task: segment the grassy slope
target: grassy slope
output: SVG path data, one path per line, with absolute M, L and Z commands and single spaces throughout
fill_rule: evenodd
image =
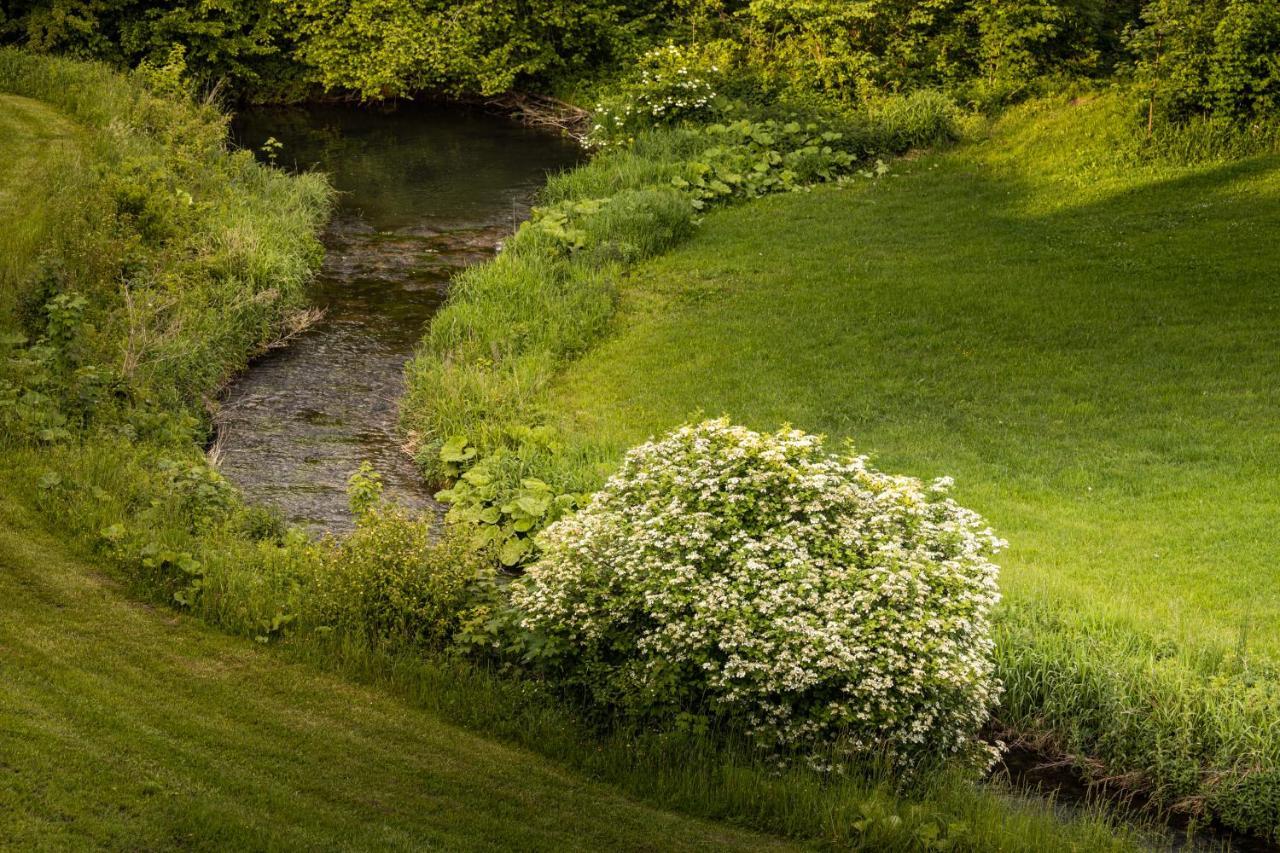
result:
M 1280 404 L 1279 171 L 1274 158 L 1189 169 L 1128 168 L 1113 152 L 1121 143 L 1107 132 L 1122 125 L 1114 103 L 1102 100 L 1021 110 L 993 129 L 993 140 L 896 165 L 897 175 L 862 187 L 772 198 L 709 216 L 691 244 L 642 268 L 628 284 L 615 334 L 561 377 L 554 408 L 569 431 L 583 436 L 584 459 L 607 467 L 624 447 L 699 413 L 722 414 L 761 428 L 785 422 L 855 441 L 887 470 L 958 477 L 960 499 L 985 513 L 1011 542 L 1003 584 L 1011 599 L 1069 602 L 1186 640 L 1234 644 L 1247 624 L 1251 649 L 1280 653 L 1280 589 L 1274 582 L 1280 439 L 1274 416 Z
M 22 272 L 17 265 L 26 263 L 36 255 L 47 212 L 41 207 L 20 204 L 27 186 L 34 186 L 44 169 L 60 163 L 68 166 L 74 157 L 74 125 L 55 109 L 31 99 L 0 93 L 0 284 L 16 279 Z M 0 323 L 5 323 L 11 314 L 10 293 L 0 293 Z
M 66 847 L 252 849 L 380 848 L 513 849 L 753 849 L 783 846 L 773 840 L 647 808 L 524 752 L 469 734 L 371 688 L 359 687 L 210 630 L 187 618 L 130 603 L 86 561 L 38 530 L 8 495 L 0 493 L 0 811 L 0 848 L 61 849 Z M 33 100 L 0 95 L 0 199 L 18 198 L 56 145 L 72 148 L 76 129 L 57 112 Z M 0 205 L 31 216 L 5 224 L 7 258 L 18 259 L 40 233 L 39 206 Z
M 49 146 L 64 144 L 74 133 L 74 126 L 52 107 L 27 98 L 0 93 L 0 143 L 6 155 L 0 161 L 0 198 L 8 202 L 18 197 L 22 186 L 41 161 Z
M 467 849 L 756 849 L 782 846 L 768 839 L 646 808 L 523 752 L 454 728 L 373 688 L 359 687 L 202 626 L 191 619 L 131 603 L 87 563 L 33 527 L 7 503 L 0 504 L 0 665 L 5 683 L 0 703 L 0 846 L 27 849 L 81 846 L 145 849 L 178 846 L 208 849 L 426 848 Z

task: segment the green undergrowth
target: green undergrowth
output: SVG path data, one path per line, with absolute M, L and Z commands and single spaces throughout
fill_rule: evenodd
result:
M 157 409 L 189 406 L 212 392 L 256 350 L 287 331 L 303 306 L 304 287 L 321 255 L 315 232 L 328 213 L 330 190 L 321 176 L 292 177 L 258 166 L 251 153 L 227 151 L 225 116 L 214 108 L 152 92 L 141 75 L 121 76 L 100 65 L 31 56 L 8 48 L 0 51 L 0 91 L 41 101 L 78 125 L 75 148 L 57 147 L 29 179 L 24 191 L 42 201 L 37 218 L 26 219 L 19 208 L 5 208 L 2 232 L 8 248 L 2 281 L 4 320 L 28 339 L 10 345 L 53 343 L 50 322 L 75 325 L 74 344 L 59 355 L 64 391 L 84 401 L 76 415 L 84 421 L 143 401 Z M 55 322 L 50 305 L 62 312 Z
M 1280 453 L 1272 423 L 1277 400 L 1275 246 L 1270 236 L 1280 222 L 1280 188 L 1274 155 L 1228 160 L 1202 148 L 1194 166 L 1144 157 L 1119 94 L 1086 95 L 1029 103 L 996 122 L 990 133 L 948 152 L 896 161 L 881 179 L 767 199 L 710 215 L 687 245 L 632 269 L 619 286 L 620 311 L 598 343 L 560 371 L 536 409 L 539 428 L 563 442 L 554 459 L 532 473 L 582 490 L 596 487 L 632 445 L 702 414 L 726 414 L 759 430 L 787 423 L 853 441 L 881 467 L 927 477 L 954 475 L 959 500 L 983 513 L 1011 543 L 1002 580 L 1006 601 L 998 628 L 1000 669 L 1007 688 L 996 718 L 1012 734 L 1074 759 L 1089 774 L 1153 794 L 1156 802 L 1274 839 L 1280 828 L 1280 642 L 1271 521 L 1280 502 L 1272 462 Z

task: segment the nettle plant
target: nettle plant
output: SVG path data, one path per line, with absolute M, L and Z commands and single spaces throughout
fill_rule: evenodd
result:
M 861 456 L 828 454 L 820 437 L 789 429 L 763 435 L 720 419 L 682 428 L 630 451 L 623 465 L 586 507 L 549 527 L 537 538 L 542 555 L 511 588 L 514 617 L 544 664 L 584 689 L 598 701 L 641 719 L 729 723 L 781 758 L 800 756 L 825 769 L 853 759 L 888 759 L 901 768 L 957 758 L 986 766 L 993 752 L 977 736 L 1001 690 L 994 674 L 990 613 L 998 598 L 993 556 L 1004 544 L 981 519 L 946 496 L 950 480 L 922 481 L 878 472 Z

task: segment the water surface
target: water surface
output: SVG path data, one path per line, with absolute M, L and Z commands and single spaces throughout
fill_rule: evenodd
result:
M 218 418 L 222 471 L 254 501 L 277 506 L 289 520 L 317 530 L 341 531 L 351 527 L 344 482 L 365 459 L 383 475 L 386 495 L 414 511 L 431 508 L 430 496 L 401 447 L 395 424 L 404 365 L 445 296 L 450 277 L 465 266 L 487 258 L 526 215 L 530 201 L 549 173 L 575 164 L 581 153 L 570 140 L 526 128 L 504 118 L 458 107 L 404 106 L 380 111 L 341 106 L 250 110 L 239 115 L 232 132 L 238 143 L 258 151 L 270 136 L 284 144 L 275 158 L 282 167 L 324 170 L 342 195 L 324 238 L 326 260 L 311 289 L 311 301 L 326 313 L 321 321 L 286 346 L 259 359 L 229 390 Z

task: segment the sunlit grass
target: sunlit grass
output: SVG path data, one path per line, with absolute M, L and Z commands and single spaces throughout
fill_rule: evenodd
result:
M 1280 458 L 1277 270 L 1280 266 L 1280 160 L 1264 159 L 1192 169 L 1128 169 L 1120 162 L 1088 164 L 1089 140 L 1080 129 L 1062 144 L 1033 116 L 1008 119 L 991 142 L 900 163 L 892 176 L 858 187 L 774 198 L 709 216 L 694 242 L 637 270 L 623 287 L 624 311 L 608 341 L 572 366 L 555 387 L 554 410 L 589 458 L 607 466 L 629 445 L 703 412 L 766 428 L 785 422 L 854 442 L 887 469 L 958 477 L 960 498 L 987 514 L 1013 545 L 1005 557 L 1004 590 L 1015 599 L 1063 598 L 1189 640 L 1280 652 L 1280 588 L 1271 581 L 1277 555 L 1272 526 L 1280 495 L 1274 460 Z M 1082 106 L 1053 117 L 1089 127 L 1099 110 Z
M 1280 587 L 1275 583 L 1280 451 L 1280 288 L 1280 159 L 1270 157 L 1179 167 L 1135 161 L 1117 99 L 1026 106 L 1002 120 L 988 137 L 947 152 L 901 161 L 879 181 L 770 199 L 708 216 L 692 242 L 635 270 L 621 286 L 622 309 L 605 341 L 566 370 L 550 390 L 549 418 L 572 443 L 560 463 L 566 482 L 599 482 L 627 447 L 685 420 L 722 414 L 762 430 L 786 423 L 852 442 L 887 471 L 958 478 L 957 498 L 985 514 L 1012 546 L 1002 557 L 1001 671 L 1010 689 L 997 717 L 1020 734 L 1041 736 L 1066 753 L 1094 758 L 1169 804 L 1208 810 L 1265 834 L 1280 826 L 1280 738 L 1275 730 L 1280 680 Z

